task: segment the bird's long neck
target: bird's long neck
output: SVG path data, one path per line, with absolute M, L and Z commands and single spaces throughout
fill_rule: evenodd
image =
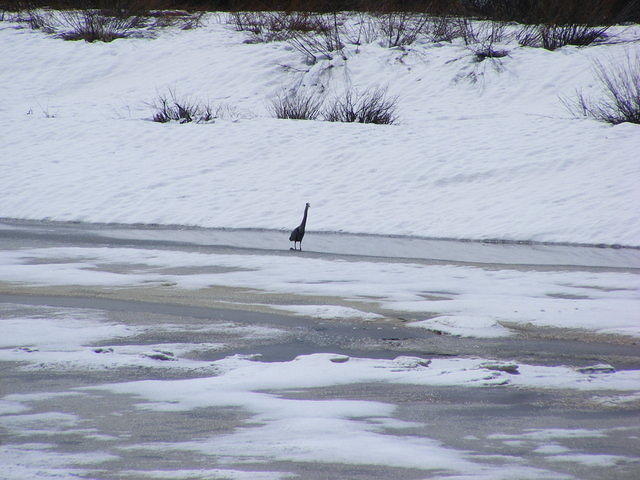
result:
M 307 217 L 307 213 L 309 208 L 307 205 L 305 208 L 303 219 L 301 225 L 302 228 L 304 229 L 306 225 Z

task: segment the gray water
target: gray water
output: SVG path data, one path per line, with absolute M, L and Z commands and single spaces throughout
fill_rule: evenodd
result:
M 303 242 L 304 253 L 309 254 L 349 255 L 398 259 L 473 263 L 521 265 L 544 265 L 625 268 L 640 268 L 640 249 L 571 245 L 474 241 L 334 233 L 327 233 L 308 231 Z M 132 226 L 112 224 L 91 224 L 60 222 L 27 221 L 0 219 L 0 235 L 6 241 L 13 237 L 82 243 L 115 245 L 156 246 L 187 245 L 223 249 L 227 247 L 238 249 L 269 251 L 289 250 L 288 232 L 256 229 L 217 229 L 152 226 Z

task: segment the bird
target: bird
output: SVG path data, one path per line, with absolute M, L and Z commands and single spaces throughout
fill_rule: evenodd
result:
M 304 236 L 308 210 L 311 204 L 306 203 L 303 217 L 301 224 L 292 231 L 289 240 L 294 242 L 294 247 L 289 250 L 296 250 L 296 243 L 300 242 L 300 251 L 302 250 L 301 246 L 302 244 L 302 240 Z

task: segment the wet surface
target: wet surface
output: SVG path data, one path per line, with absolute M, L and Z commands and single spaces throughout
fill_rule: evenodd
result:
M 373 358 L 395 358 L 399 353 L 431 357 L 464 356 L 477 356 L 518 360 L 543 365 L 562 365 L 581 366 L 601 362 L 611 362 L 619 369 L 640 369 L 640 347 L 636 344 L 572 341 L 559 338 L 547 339 L 519 337 L 491 339 L 463 338 L 436 334 L 427 330 L 405 327 L 401 325 L 375 322 L 317 320 L 308 318 L 235 310 L 103 298 L 0 294 L 0 303 L 71 308 L 90 308 L 108 312 L 120 322 L 128 316 L 136 315 L 136 322 L 157 323 L 153 318 L 167 316 L 178 319 L 188 318 L 206 324 L 222 320 L 247 325 L 260 325 L 282 329 L 288 333 L 286 340 L 276 339 L 268 342 L 246 346 L 236 346 L 216 352 L 206 360 L 216 360 L 230 354 L 259 354 L 262 361 L 288 361 L 299 355 L 321 352 L 328 352 Z M 160 338 L 137 339 L 139 344 L 187 341 L 197 341 L 192 338 L 178 338 L 171 332 Z
M 231 463 L 193 449 L 175 449 L 182 442 L 201 442 L 212 436 L 229 434 L 251 422 L 250 414 L 239 408 L 199 408 L 179 412 L 141 410 L 142 398 L 91 389 L 109 383 L 145 380 L 169 380 L 201 377 L 202 373 L 138 367 L 67 371 L 48 367 L 23 369 L 20 363 L 2 363 L 1 396 L 58 392 L 64 395 L 27 401 L 31 409 L 28 414 L 69 414 L 74 419 L 71 423 L 34 426 L 6 423 L 0 433 L 3 444 L 18 447 L 44 443 L 61 456 L 85 452 L 106 452 L 114 458 L 92 466 L 82 479 L 148 478 L 144 471 L 224 468 L 287 472 L 311 479 L 342 478 L 431 478 L 442 472 L 379 466 L 318 462 Z M 598 467 L 563 462 L 536 450 L 551 443 L 568 451 L 628 458 L 615 466 L 616 479 L 635 479 L 640 471 L 640 449 L 637 439 L 640 434 L 640 402 L 617 408 L 605 408 L 594 402 L 592 392 L 524 389 L 444 387 L 361 383 L 348 385 L 276 391 L 277 397 L 304 400 L 363 400 L 396 404 L 394 419 L 413 423 L 388 434 L 436 440 L 455 451 L 468 452 L 479 465 L 512 467 L 515 462 L 548 473 L 538 478 L 558 478 L 561 473 L 594 480 L 612 472 L 612 466 Z M 439 337 L 401 327 L 380 327 L 315 321 L 247 312 L 104 300 L 94 302 L 91 307 L 106 313 L 108 321 L 131 325 L 173 325 L 172 331 L 94 344 L 127 345 L 223 341 L 224 348 L 187 357 L 209 362 L 232 354 L 247 353 L 258 354 L 257 361 L 284 361 L 301 354 L 328 351 L 363 357 L 392 358 L 402 353 L 433 359 L 439 356 L 477 354 L 512 358 L 519 353 L 538 363 L 591 363 L 605 359 L 593 350 L 566 342 L 553 346 L 553 342 L 483 341 Z M 226 333 L 207 334 L 176 331 L 175 326 L 259 324 L 280 331 L 278 335 L 261 339 Z M 23 298 L 2 296 L 0 300 L 16 305 L 17 312 L 33 313 L 34 306 L 15 304 L 21 301 L 61 308 L 86 308 L 90 299 Z M 577 437 L 558 435 L 551 440 L 529 438 L 530 431 L 577 430 L 586 432 Z M 626 358 L 638 368 L 637 351 L 601 346 L 607 353 Z M 202 474 L 183 478 L 225 478 Z M 390 334 L 395 336 L 392 342 L 386 340 Z
M 368 257 L 472 263 L 522 265 L 550 265 L 604 267 L 640 269 L 640 249 L 546 244 L 529 244 L 488 241 L 459 241 L 455 240 L 313 232 L 308 231 L 305 239 L 303 252 L 291 252 L 292 255 L 322 255 L 330 258 L 334 255 Z M 177 227 L 130 226 L 106 224 L 102 225 L 58 222 L 43 222 L 0 219 L 0 236 L 7 245 L 13 239 L 18 243 L 27 239 L 34 243 L 73 243 L 77 245 L 94 245 L 150 247 L 157 248 L 171 246 L 211 251 L 223 251 L 228 248 L 252 251 L 289 251 L 288 232 L 264 230 L 238 230 Z

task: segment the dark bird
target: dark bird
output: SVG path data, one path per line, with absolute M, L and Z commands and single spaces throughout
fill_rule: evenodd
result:
M 306 203 L 304 214 L 301 224 L 292 231 L 289 240 L 294 242 L 294 248 L 291 248 L 291 250 L 296 250 L 296 243 L 300 242 L 300 250 L 302 250 L 301 246 L 303 237 L 304 237 L 308 210 L 311 204 Z

